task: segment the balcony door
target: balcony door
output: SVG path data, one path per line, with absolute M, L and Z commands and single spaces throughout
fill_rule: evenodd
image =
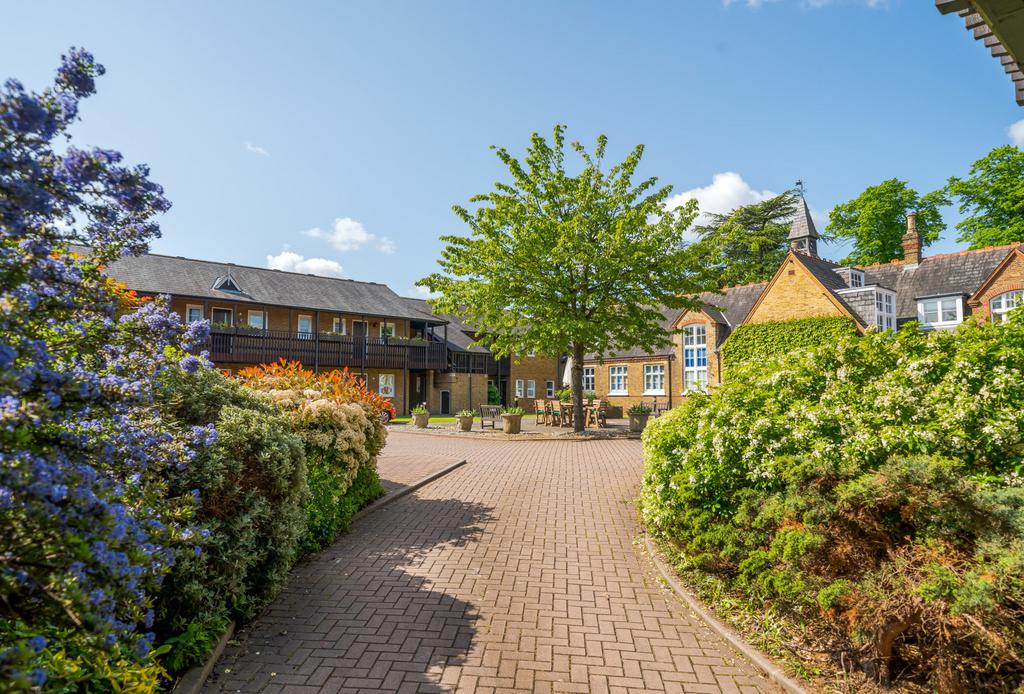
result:
M 362 360 L 366 352 L 366 339 L 368 330 L 367 321 L 362 321 L 352 320 L 353 355 L 356 360 Z

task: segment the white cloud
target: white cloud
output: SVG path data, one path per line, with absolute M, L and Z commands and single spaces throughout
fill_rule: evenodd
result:
M 368 232 L 360 222 L 347 217 L 345 218 L 336 218 L 331 231 L 324 231 L 318 227 L 302 232 L 308 237 L 326 240 L 332 244 L 336 250 L 342 252 L 356 250 L 365 244 L 376 240 L 376 236 Z
M 1024 147 L 1024 118 L 1012 124 L 1008 129 L 1007 134 L 1015 146 L 1020 147 Z
M 378 251 L 384 254 L 390 255 L 394 253 L 396 249 L 395 243 L 390 239 L 386 237 L 382 237 L 378 242 L 377 247 Z
M 438 294 L 429 290 L 428 288 L 414 285 L 406 295 L 425 299 L 436 298 Z
M 244 148 L 249 152 L 254 153 L 261 156 L 268 157 L 270 156 L 268 151 L 262 147 L 255 145 L 249 141 L 244 141 L 243 144 Z
M 778 194 L 767 189 L 759 191 L 750 186 L 737 172 L 722 172 L 714 175 L 711 185 L 691 189 L 672 196 L 666 201 L 666 206 L 670 209 L 678 207 L 692 199 L 696 199 L 701 213 L 726 213 L 739 206 L 764 201 Z
M 343 277 L 343 268 L 338 262 L 325 258 L 314 257 L 308 258 L 289 250 L 283 250 L 279 255 L 267 255 L 267 266 L 271 269 L 333 277 Z

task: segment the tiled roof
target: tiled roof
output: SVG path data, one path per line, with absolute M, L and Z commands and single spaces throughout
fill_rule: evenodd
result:
M 470 352 L 489 353 L 488 348 L 478 345 L 472 345 L 474 332 L 472 328 L 464 323 L 460 317 L 452 314 L 435 314 L 426 300 L 414 298 L 403 297 L 403 301 L 407 303 L 412 310 L 435 321 L 442 321 L 447 322 L 447 337 L 449 348 L 457 351 Z M 440 336 L 445 333 L 441 330 L 436 330 L 435 334 Z
M 804 198 L 801 195 L 791 224 L 791 228 L 788 236 L 788 240 L 793 240 L 808 237 L 816 239 L 820 238 Z
M 865 274 L 865 284 L 882 286 L 894 290 L 897 295 L 897 321 L 917 320 L 917 298 L 944 295 L 972 295 L 1013 249 L 1023 247 L 1019 243 L 1006 246 L 994 247 L 924 257 L 918 265 L 909 264 L 903 261 L 861 267 Z
M 637 348 L 621 351 L 613 351 L 604 355 L 604 360 L 617 359 L 628 359 L 670 355 L 674 352 L 672 346 L 668 346 L 650 351 L 645 350 L 641 348 Z M 672 325 L 681 312 L 679 309 L 674 309 L 666 307 L 661 307 L 662 318 L 658 323 L 666 335 L 672 333 Z M 587 354 L 586 361 L 596 360 L 600 357 L 596 354 Z
M 126 256 L 107 267 L 107 275 L 141 293 L 166 294 L 195 298 L 338 312 L 442 322 L 413 310 L 405 300 L 383 284 L 326 277 L 217 262 L 154 254 L 146 254 L 138 256 Z M 242 293 L 225 292 L 213 288 L 217 281 L 230 275 Z
M 866 323 L 860 316 L 837 291 L 847 288 L 846 282 L 835 270 L 843 266 L 831 261 L 815 256 L 807 255 L 793 250 L 794 255 L 828 291 L 832 294 L 833 298 L 845 308 L 847 312 L 862 324 Z
M 712 292 L 705 292 L 699 296 L 706 305 L 705 311 L 718 322 L 732 328 L 741 324 L 765 288 L 767 282 L 756 283 L 723 288 L 722 293 Z

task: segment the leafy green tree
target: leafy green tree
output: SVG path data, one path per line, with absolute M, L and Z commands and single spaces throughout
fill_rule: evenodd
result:
M 583 429 L 582 363 L 586 353 L 665 346 L 671 341 L 660 325 L 663 308 L 695 308 L 699 302 L 692 295 L 704 289 L 710 274 L 702 268 L 696 253 L 684 243 L 684 235 L 698 213 L 694 200 L 672 210 L 664 205 L 672 186 L 659 186 L 654 176 L 635 185 L 632 179 L 643 154 L 643 145 L 637 145 L 619 165 L 605 167 L 606 136 L 599 137 L 593 154 L 576 142 L 570 146 L 582 158 L 583 168 L 573 176 L 565 167 L 565 126 L 555 125 L 552 142 L 534 132 L 523 162 L 501 147 L 495 151 L 512 176 L 512 183 L 496 183 L 494 190 L 469 199 L 480 205 L 472 212 L 458 204 L 452 209 L 470 227 L 471 236 L 444 235 L 440 271 L 417 282 L 439 295 L 433 302 L 435 310 L 460 314 L 477 330 L 478 340 L 500 356 L 534 351 L 548 355 L 571 354 L 575 430 Z
M 983 158 L 974 163 L 967 178 L 950 177 L 947 190 L 950 195 L 959 199 L 959 212 L 968 216 L 956 225 L 959 232 L 958 241 L 967 241 L 972 249 L 996 245 L 1001 245 L 1024 240 L 1024 151 L 1011 145 L 994 148 Z
M 836 206 L 832 211 L 826 233 L 829 240 L 852 241 L 854 248 L 842 262 L 861 265 L 903 258 L 901 239 L 906 232 L 906 215 L 911 212 L 917 212 L 917 226 L 924 247 L 938 240 L 945 227 L 939 207 L 949 203 L 944 190 L 921 195 L 905 182 L 894 178 L 868 188 L 856 198 Z
M 789 222 L 795 210 L 798 194 L 794 191 L 787 191 L 768 200 L 738 207 L 727 213 L 707 213 L 708 222 L 695 228 L 698 235 L 697 248 L 717 270 L 722 285 L 745 284 L 769 279 L 784 259 L 788 250 Z

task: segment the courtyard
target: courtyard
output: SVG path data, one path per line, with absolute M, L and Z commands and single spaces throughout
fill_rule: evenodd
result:
M 386 488 L 393 489 L 465 458 L 468 464 L 361 520 L 332 546 L 298 565 L 286 589 L 261 616 L 236 636 L 205 686 L 206 692 L 450 692 L 628 692 L 775 692 L 771 684 L 680 604 L 660 583 L 636 539 L 641 535 L 634 504 L 643 465 L 639 440 L 552 441 L 505 441 L 418 435 L 393 431 L 378 464 Z

